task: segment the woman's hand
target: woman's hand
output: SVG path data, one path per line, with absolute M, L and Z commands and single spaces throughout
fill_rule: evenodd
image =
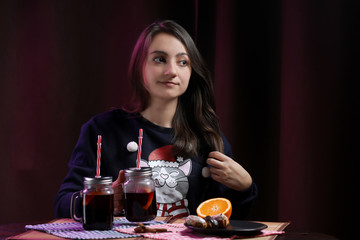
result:
M 210 170 L 211 176 L 215 181 L 219 182 L 232 189 L 240 191 L 248 189 L 252 183 L 252 179 L 250 175 L 242 166 L 226 155 L 218 151 L 214 151 L 209 153 L 208 158 L 206 163 L 210 165 Z
M 124 170 L 120 170 L 119 173 L 118 178 L 112 183 L 112 187 L 114 191 L 114 215 L 119 215 L 124 208 L 124 194 L 122 186 L 122 183 L 126 182 L 125 181 L 125 179 Z

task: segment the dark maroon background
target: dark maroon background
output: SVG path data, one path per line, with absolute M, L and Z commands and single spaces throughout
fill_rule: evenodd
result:
M 183 25 L 195 39 L 213 74 L 216 90 L 217 110 L 225 134 L 233 146 L 235 157 L 252 175 L 259 188 L 259 197 L 249 219 L 269 221 L 291 221 L 291 229 L 317 231 L 344 237 L 355 225 L 355 210 L 359 202 L 355 195 L 358 180 L 355 176 L 359 169 L 359 95 L 357 85 L 359 79 L 360 34 L 359 1 L 325 0 L 222 1 L 190 0 L 178 1 L 144 0 L 118 1 L 62 0 L 6 0 L 0 2 L 0 157 L 1 161 L 0 172 L 1 191 L 0 204 L 0 223 L 21 222 L 54 218 L 53 201 L 59 186 L 67 171 L 67 163 L 78 136 L 82 124 L 94 115 L 125 104 L 130 99 L 130 91 L 126 76 L 130 53 L 141 30 L 156 19 L 173 19 Z

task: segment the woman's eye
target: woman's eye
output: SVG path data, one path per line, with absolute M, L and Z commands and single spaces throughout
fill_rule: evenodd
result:
M 154 62 L 161 63 L 166 62 L 166 61 L 164 57 L 155 57 L 154 60 Z
M 179 63 L 180 66 L 187 66 L 188 65 L 188 61 L 186 60 L 180 60 Z

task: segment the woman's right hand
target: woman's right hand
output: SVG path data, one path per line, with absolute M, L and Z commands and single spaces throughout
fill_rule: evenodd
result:
M 112 183 L 112 187 L 114 191 L 114 215 L 119 215 L 124 208 L 124 194 L 122 186 L 122 183 L 126 182 L 125 181 L 125 179 L 124 170 L 120 170 L 119 173 L 118 178 Z

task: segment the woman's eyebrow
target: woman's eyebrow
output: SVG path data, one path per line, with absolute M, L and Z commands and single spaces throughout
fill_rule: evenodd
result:
M 167 56 L 169 55 L 167 52 L 159 50 L 156 50 L 150 53 L 151 54 L 161 54 Z M 184 55 L 188 56 L 189 55 L 185 52 L 181 52 L 177 54 L 176 53 L 176 57 L 182 56 Z
M 164 51 L 156 50 L 150 53 L 151 54 L 158 54 L 167 55 L 169 54 Z
M 183 56 L 183 55 L 187 56 L 189 55 L 185 52 L 181 52 L 176 55 L 178 57 L 179 56 Z

